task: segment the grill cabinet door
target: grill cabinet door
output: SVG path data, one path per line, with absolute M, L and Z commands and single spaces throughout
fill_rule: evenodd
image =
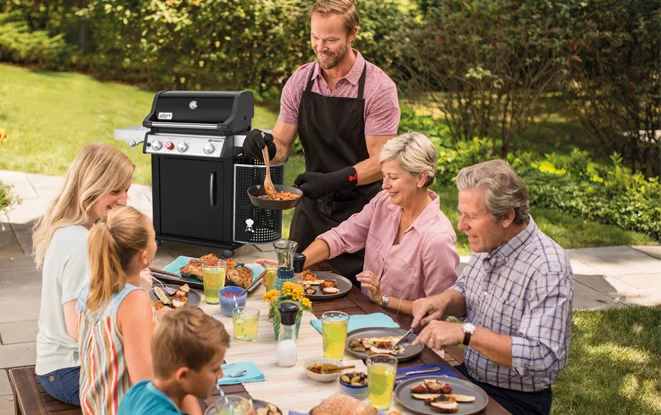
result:
M 232 177 L 224 177 L 228 174 L 232 174 L 231 165 L 228 173 L 226 163 L 221 160 L 208 160 L 159 157 L 159 201 L 155 201 L 154 206 L 160 203 L 160 234 L 164 236 L 181 237 L 204 241 L 223 242 L 231 242 L 232 208 L 231 188 L 227 185 L 232 183 Z

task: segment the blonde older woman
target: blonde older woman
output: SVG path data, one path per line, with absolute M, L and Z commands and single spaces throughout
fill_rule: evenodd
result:
M 459 259 L 456 249 L 456 235 L 450 222 L 439 207 L 439 196 L 427 188 L 434 182 L 438 155 L 432 143 L 425 135 L 413 131 L 387 141 L 379 155 L 383 181 L 382 189 L 361 212 L 355 214 L 338 226 L 320 235 L 303 253 L 307 257 L 306 266 L 335 257 L 345 252 L 355 252 L 365 247 L 364 271 L 356 275 L 363 291 L 376 303 L 387 309 L 412 316 L 412 305 L 414 300 L 441 293 L 454 284 L 457 278 L 456 271 Z
M 79 387 L 80 365 L 75 304 L 82 287 L 89 282 L 90 272 L 87 241 L 89 230 L 97 219 L 104 216 L 113 207 L 125 205 L 135 166 L 123 153 L 108 144 L 94 143 L 84 147 L 68 169 L 62 190 L 49 207 L 47 211 L 34 227 L 33 239 L 34 255 L 37 267 L 42 269 L 42 285 L 41 308 L 38 323 L 36 373 L 44 389 L 55 398 L 66 403 L 79 405 Z

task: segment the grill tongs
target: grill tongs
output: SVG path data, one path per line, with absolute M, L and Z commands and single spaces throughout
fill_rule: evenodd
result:
M 192 288 L 203 289 L 204 287 L 202 282 L 196 282 L 187 280 L 180 276 L 176 274 L 165 271 L 164 270 L 152 267 L 149 267 L 150 271 L 151 271 L 153 276 L 160 280 L 171 284 L 180 285 L 188 284 Z

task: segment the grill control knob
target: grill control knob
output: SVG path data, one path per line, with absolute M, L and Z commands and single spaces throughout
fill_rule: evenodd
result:
M 152 149 L 156 151 L 159 151 L 162 147 L 162 143 L 158 140 L 154 140 L 151 144 Z
M 134 148 L 137 147 L 138 143 L 138 142 L 134 141 L 136 140 L 131 139 L 127 142 L 130 148 Z
M 174 148 L 174 144 L 171 142 L 169 141 L 165 143 L 165 147 L 169 150 L 172 150 Z
M 215 149 L 214 145 L 210 143 L 206 143 L 203 147 L 203 151 L 207 154 L 211 154 L 213 153 Z
M 181 153 L 185 152 L 188 148 L 188 145 L 184 142 L 182 141 L 177 144 L 177 150 Z

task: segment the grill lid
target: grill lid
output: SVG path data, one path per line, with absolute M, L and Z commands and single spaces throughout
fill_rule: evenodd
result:
M 229 135 L 249 130 L 254 113 L 254 97 L 252 91 L 235 91 L 229 92 L 207 91 L 174 91 L 166 90 L 158 92 L 154 98 L 151 111 L 143 122 L 143 126 L 149 128 L 157 128 L 189 130 L 214 130 L 223 135 Z

